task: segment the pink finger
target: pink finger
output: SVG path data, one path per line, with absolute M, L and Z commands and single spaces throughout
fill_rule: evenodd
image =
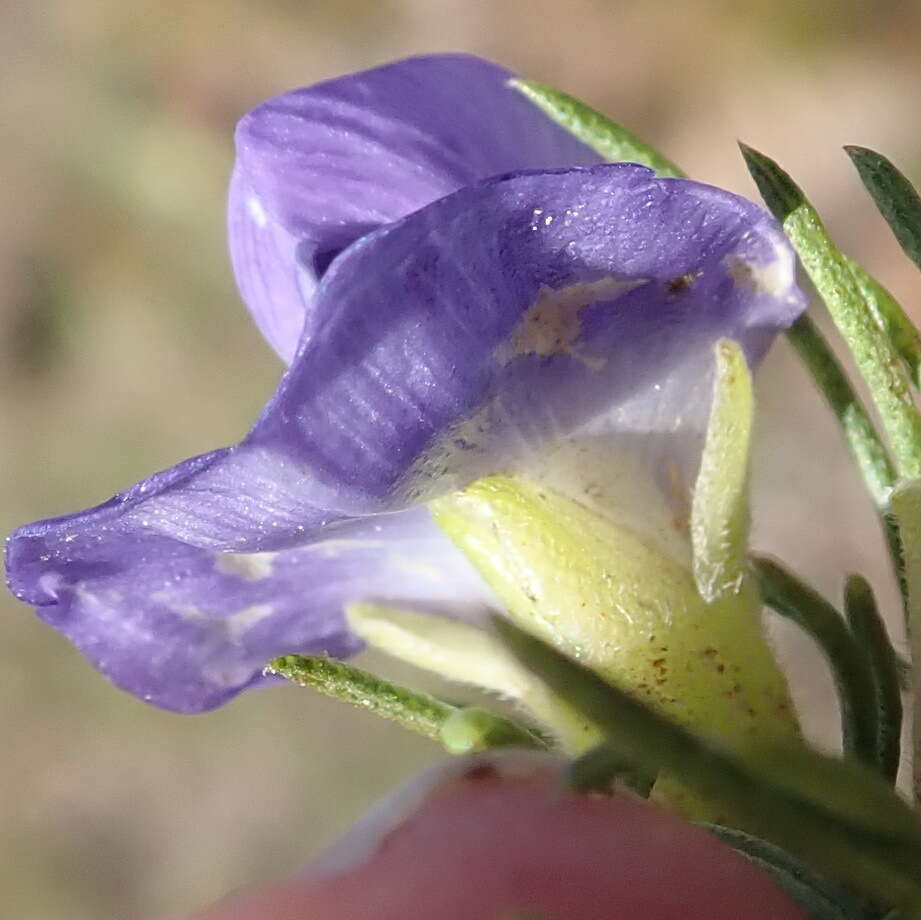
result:
M 564 790 L 558 761 L 547 756 L 513 754 L 470 759 L 418 780 L 384 802 L 310 868 L 306 877 L 228 901 L 197 916 L 199 920 L 490 920 L 523 917 L 545 920 L 598 920 L 602 918 L 640 918 L 652 920 L 806 920 L 806 915 L 763 872 L 705 831 L 685 823 L 626 792 L 607 797 L 578 796 Z

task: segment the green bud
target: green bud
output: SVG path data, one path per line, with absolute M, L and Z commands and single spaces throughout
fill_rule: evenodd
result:
M 466 754 L 499 747 L 512 747 L 541 749 L 547 747 L 538 736 L 514 722 L 481 707 L 466 707 L 455 712 L 441 725 L 440 738 L 449 752 L 456 754 Z

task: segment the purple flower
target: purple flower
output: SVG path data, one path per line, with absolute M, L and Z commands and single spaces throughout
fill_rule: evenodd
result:
M 296 651 L 348 655 L 360 645 L 344 623 L 343 605 L 366 599 L 454 616 L 477 617 L 491 602 L 476 573 L 432 523 L 423 503 L 498 470 L 537 478 L 582 497 L 587 469 L 626 445 L 638 445 L 651 478 L 666 496 L 678 475 L 693 475 L 709 402 L 713 342 L 725 336 L 739 340 L 753 362 L 805 306 L 794 280 L 793 255 L 772 218 L 747 200 L 692 181 L 661 179 L 633 164 L 598 165 L 595 154 L 550 122 L 507 84 L 510 73 L 465 55 L 415 58 L 283 95 L 245 115 L 237 132 L 238 160 L 231 186 L 229 223 L 233 262 L 242 294 L 264 334 L 290 365 L 272 399 L 242 443 L 185 461 L 90 510 L 25 526 L 10 536 L 7 558 L 9 586 L 119 686 L 158 705 L 182 711 L 204 710 L 263 680 L 262 666 L 277 654 Z M 624 503 L 636 490 L 623 484 Z

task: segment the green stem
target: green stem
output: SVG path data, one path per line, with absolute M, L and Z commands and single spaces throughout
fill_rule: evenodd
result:
M 289 655 L 274 659 L 266 669 L 267 673 L 277 673 L 304 687 L 311 687 L 327 695 L 371 712 L 440 743 L 442 726 L 458 709 L 429 695 L 394 685 L 368 672 L 329 658 L 297 655 Z

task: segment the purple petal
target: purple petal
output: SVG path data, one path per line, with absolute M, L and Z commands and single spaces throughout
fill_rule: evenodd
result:
M 320 507 L 350 513 L 398 509 L 457 488 L 493 471 L 525 466 L 550 444 L 666 379 L 695 356 L 707 356 L 719 337 L 736 338 L 758 359 L 775 333 L 790 324 L 806 305 L 795 283 L 793 254 L 778 226 L 764 211 L 737 196 L 687 180 L 658 180 L 644 167 L 620 164 L 491 180 L 448 197 L 356 243 L 335 262 L 317 292 L 318 310 L 335 315 L 307 342 L 248 440 L 284 453 L 307 472 L 300 493 Z M 685 410 L 678 392 L 679 401 L 666 407 L 675 421 Z
M 330 539 L 276 553 L 242 554 L 209 551 L 134 526 L 116 511 L 120 497 L 94 511 L 22 528 L 11 539 L 8 557 L 11 589 L 23 600 L 37 605 L 39 616 L 58 629 L 118 686 L 156 705 L 187 713 L 215 707 L 245 688 L 263 682 L 262 669 L 271 658 L 291 652 L 348 656 L 361 646 L 345 625 L 343 607 L 357 600 L 397 604 L 443 615 L 485 614 L 488 597 L 473 569 L 457 554 L 423 510 L 395 516 L 383 516 L 354 525 Z
M 669 443 L 675 430 L 699 430 L 713 343 L 724 336 L 742 341 L 754 361 L 806 305 L 794 281 L 793 254 L 773 219 L 747 200 L 686 180 L 659 180 L 643 167 L 622 164 L 506 177 L 466 188 L 358 241 L 335 260 L 316 291 L 317 310 L 327 318 L 304 343 L 274 397 L 243 444 L 182 463 L 92 511 L 23 528 L 11 537 L 7 569 L 16 596 L 34 604 L 122 686 L 166 705 L 189 709 L 213 705 L 252 679 L 265 659 L 281 651 L 326 649 L 341 654 L 352 647 L 339 619 L 342 603 L 363 599 L 393 600 L 392 571 L 359 554 L 347 577 L 316 559 L 326 541 L 352 536 L 362 517 L 405 509 L 490 473 L 514 470 L 544 476 L 562 449 L 609 443 L 611 436 Z M 241 582 L 214 568 L 216 551 L 280 552 L 277 576 L 241 594 Z M 250 607 L 271 603 L 273 612 L 251 627 L 260 641 L 240 650 L 224 623 L 250 622 Z M 417 541 L 418 559 L 454 569 L 431 532 Z M 401 575 L 401 589 L 430 599 L 433 585 Z M 401 519 L 384 516 L 367 523 L 397 528 Z M 181 614 L 185 606 L 205 612 L 201 620 Z M 217 668 L 216 688 L 200 675 Z M 471 589 L 455 590 L 453 596 L 463 605 Z
M 260 105 L 241 120 L 237 130 L 237 162 L 230 189 L 229 230 L 231 253 L 240 291 L 266 338 L 286 361 L 291 361 L 304 327 L 305 314 L 312 318 L 307 333 L 322 317 L 311 309 L 317 281 L 337 253 L 371 230 L 405 216 L 458 189 L 488 177 L 517 170 L 587 165 L 599 162 L 598 155 L 550 121 L 506 83 L 513 74 L 498 66 L 468 55 L 441 55 L 414 58 L 283 94 Z M 297 279 L 296 252 L 305 270 Z

